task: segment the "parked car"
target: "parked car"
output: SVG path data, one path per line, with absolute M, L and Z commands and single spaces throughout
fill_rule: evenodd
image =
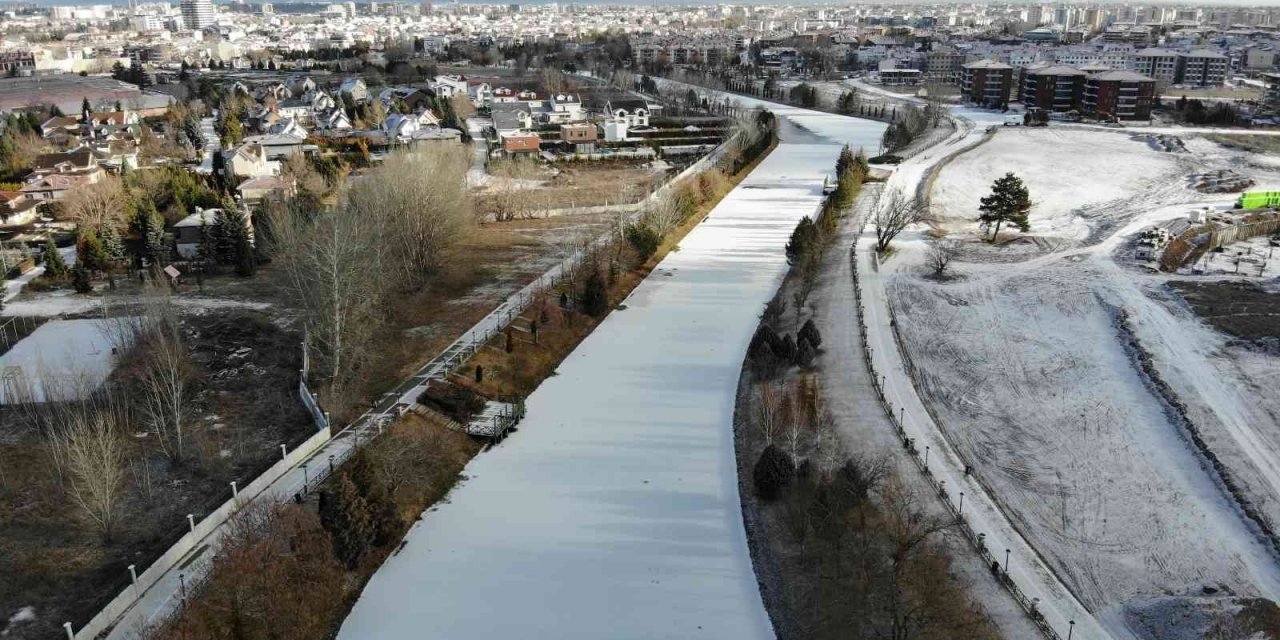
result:
M 1024 116 L 1021 114 L 1008 114 L 1004 116 L 1003 125 L 1006 126 L 1022 126 L 1024 123 Z

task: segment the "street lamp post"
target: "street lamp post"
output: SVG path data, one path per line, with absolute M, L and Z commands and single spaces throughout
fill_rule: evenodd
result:
M 924 463 L 927 469 L 928 463 L 930 449 L 930 446 L 926 444 L 925 450 L 925 454 Z
M 1067 640 L 1072 640 L 1075 622 L 1074 620 L 1069 620 L 1069 630 Z
M 959 500 L 958 515 L 961 515 L 963 510 L 964 492 L 959 492 Z
M 1007 576 L 1007 572 L 1008 574 L 1009 559 L 1011 551 L 1010 549 L 1006 549 L 1006 558 L 1004 567 L 1004 571 Z

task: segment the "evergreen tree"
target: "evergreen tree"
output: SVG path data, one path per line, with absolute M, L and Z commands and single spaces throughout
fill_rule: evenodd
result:
M 222 227 L 225 238 L 224 247 L 219 250 L 223 263 L 235 267 L 237 275 L 244 277 L 252 275 L 256 266 L 254 252 L 247 219 L 243 211 L 233 203 L 223 208 L 219 216 L 219 222 L 217 226 Z
M 88 125 L 92 110 L 90 103 L 85 96 L 82 101 L 81 114 L 81 122 Z
M 1032 205 L 1028 190 L 1020 179 L 1010 172 L 994 182 L 991 194 L 981 198 L 979 221 L 984 229 L 993 227 L 992 241 L 997 239 L 1001 225 L 1006 222 L 1015 226 L 1025 233 L 1030 229 L 1028 215 Z
M 151 202 L 143 201 L 137 208 L 131 226 L 134 233 L 141 238 L 138 248 L 138 252 L 135 256 L 139 267 L 156 267 L 168 261 L 170 256 L 169 242 L 164 230 L 164 221 Z
M 836 175 L 841 176 L 854 165 L 855 160 L 850 147 L 847 143 L 843 147 L 838 158 L 836 165 Z
M 207 217 L 202 217 L 200 228 L 200 243 L 197 254 L 197 259 L 204 269 L 209 269 L 218 263 L 216 248 L 215 234 L 215 230 L 221 226 L 215 222 L 215 224 L 210 224 Z
M 103 251 L 111 264 L 114 265 L 123 262 L 126 256 L 126 252 L 123 240 L 120 234 L 120 230 L 113 224 L 108 223 L 104 225 L 99 237 Z
M 80 229 L 77 238 L 77 263 L 91 272 L 109 270 L 111 263 L 110 257 L 106 253 L 97 233 L 90 229 Z
M 77 263 L 71 270 L 71 282 L 75 292 L 84 294 L 93 291 L 91 277 L 89 271 L 84 265 Z
M 607 311 L 608 305 L 606 284 L 599 268 L 594 268 L 584 283 L 580 299 L 581 308 L 586 313 L 594 317 L 602 317 Z
M 52 279 L 60 279 L 65 278 L 68 274 L 68 268 L 64 260 L 51 239 L 47 239 L 43 248 L 43 257 L 45 268 L 45 274 Z
M 329 532 L 333 540 L 335 556 L 350 568 L 357 567 L 374 540 L 376 533 L 376 526 L 368 503 L 352 481 L 348 473 L 340 473 L 333 490 L 322 492 L 320 498 L 319 515 L 322 526 Z

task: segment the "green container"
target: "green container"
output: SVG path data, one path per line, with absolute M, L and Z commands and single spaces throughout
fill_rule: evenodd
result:
M 1254 209 L 1272 206 L 1280 205 L 1280 191 L 1254 191 L 1243 193 L 1237 201 L 1236 207 L 1240 209 Z

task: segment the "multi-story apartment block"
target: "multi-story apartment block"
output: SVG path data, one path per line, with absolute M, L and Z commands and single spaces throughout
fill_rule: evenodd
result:
M 1082 105 L 1085 114 L 1095 118 L 1106 120 L 1116 119 L 1125 120 L 1149 120 L 1156 89 L 1156 81 L 1150 77 L 1130 71 L 1108 71 L 1091 75 L 1086 79 Z
M 181 0 L 180 7 L 185 27 L 192 30 L 201 30 L 215 23 L 215 10 L 211 0 Z
M 961 86 L 961 95 L 963 100 L 971 104 L 1002 109 L 1007 107 L 1012 84 L 1013 66 L 995 60 L 987 59 L 962 65 Z
M 1071 66 L 1042 64 L 1042 66 L 1032 66 L 1023 70 L 1019 95 L 1025 107 L 1061 113 L 1080 109 L 1085 83 L 1086 73 Z
M 937 47 L 933 50 L 928 52 L 925 57 L 925 77 L 927 81 L 951 84 L 958 84 L 961 78 L 965 55 L 956 50 L 948 47 Z
M 1220 86 L 1224 84 L 1229 64 L 1229 57 L 1213 51 L 1202 49 L 1178 54 L 1178 83 L 1199 86 Z
M 1280 110 L 1280 74 L 1276 73 L 1262 73 L 1259 77 L 1264 83 L 1263 103 L 1270 110 Z
M 1155 80 L 1161 89 L 1178 82 L 1179 53 L 1171 50 L 1158 48 L 1148 48 L 1136 52 L 1133 56 L 1132 70 L 1140 74 L 1148 76 Z

